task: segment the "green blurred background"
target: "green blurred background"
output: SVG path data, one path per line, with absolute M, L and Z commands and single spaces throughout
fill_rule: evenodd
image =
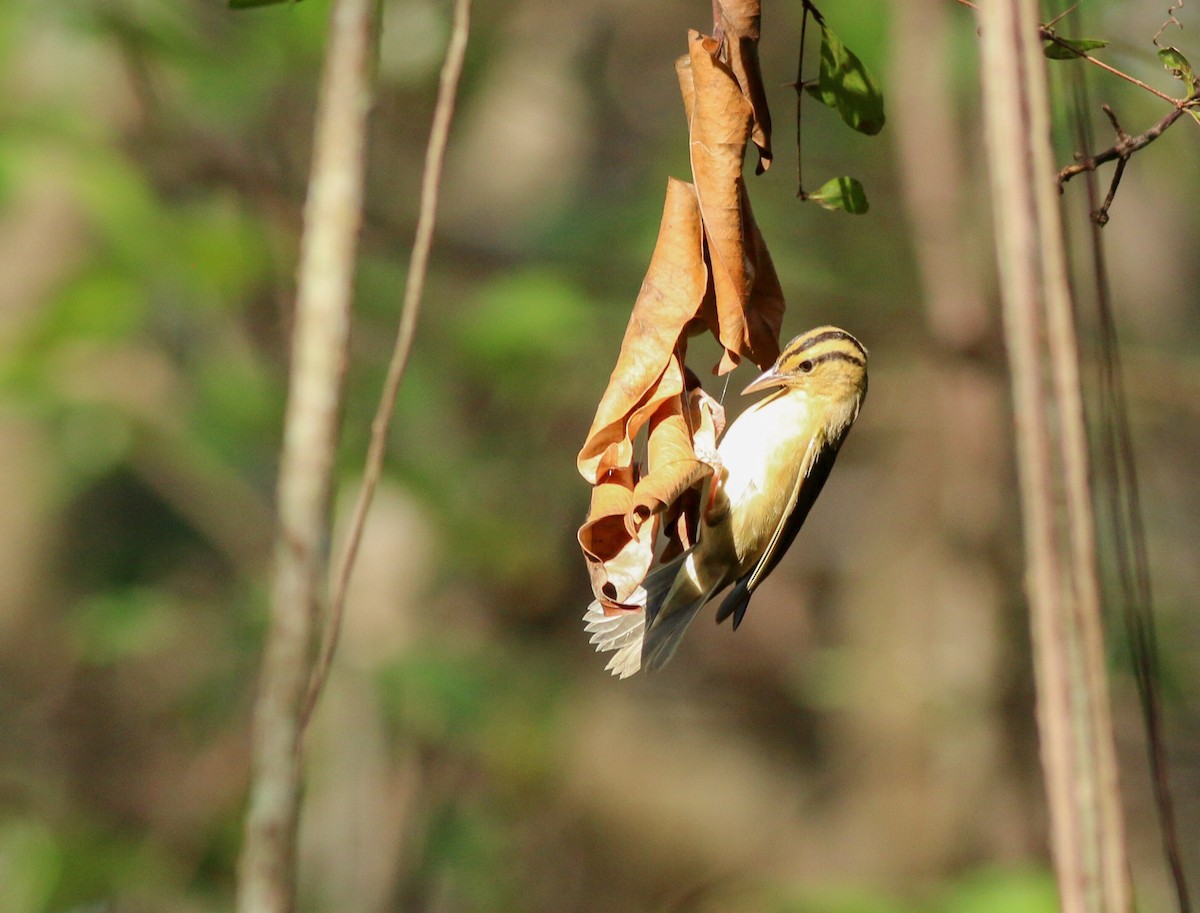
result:
M 790 302 L 784 337 L 827 321 L 847 327 L 872 350 L 871 395 L 812 519 L 736 634 L 702 621 L 663 674 L 616 682 L 581 632 L 589 586 L 574 538 L 589 496 L 573 462 L 613 362 L 652 247 L 668 174 L 687 178 L 686 132 L 671 61 L 711 18 L 707 0 L 478 0 L 425 306 L 353 592 L 337 666 L 312 732 L 301 844 L 303 911 L 695 911 L 1033 913 L 1054 909 L 1034 727 L 1011 434 L 979 123 L 975 24 L 969 10 L 948 0 L 828 0 L 828 22 L 883 82 L 889 122 L 880 138 L 859 137 L 810 99 L 805 106 L 805 187 L 845 173 L 862 180 L 872 205 L 865 217 L 831 214 L 795 200 L 792 90 L 800 4 L 766 4 L 762 55 L 776 126 L 776 165 L 750 191 Z M 247 780 L 248 722 L 264 625 L 271 510 L 300 219 L 328 4 L 319 0 L 234 14 L 213 0 L 10 0 L 0 8 L 0 912 L 229 910 Z M 1200 630 L 1195 621 L 1200 379 L 1197 126 L 1185 120 L 1132 161 L 1106 228 L 1158 599 L 1165 709 L 1189 874 L 1200 881 Z M 352 498 L 402 296 L 423 151 L 450 14 L 446 0 L 386 0 L 337 512 Z M 1124 637 L 1110 633 L 1117 737 L 1141 910 L 1169 905 Z M 1152 56 L 1162 2 L 1085 4 L 1091 36 L 1116 39 L 1104 57 L 1165 91 L 1179 91 Z M 1166 112 L 1152 96 L 1106 77 L 1092 80 L 1092 108 L 1109 101 L 1133 133 Z M 1184 9 L 1166 40 L 1200 59 L 1200 10 Z M 749 370 L 740 370 L 725 401 L 734 413 Z M 1073 210 L 1085 199 L 1081 180 L 1067 187 Z M 716 351 L 692 347 L 703 371 Z

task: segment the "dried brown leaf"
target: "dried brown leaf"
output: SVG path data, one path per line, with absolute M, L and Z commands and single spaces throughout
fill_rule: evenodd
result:
M 695 544 L 699 521 L 702 482 L 711 474 L 716 458 L 716 442 L 723 430 L 725 422 L 723 406 L 699 386 L 699 381 L 692 372 L 687 371 L 688 399 L 688 417 L 686 425 L 690 439 L 690 448 L 695 460 L 690 465 L 704 467 L 697 475 L 689 479 L 682 471 L 676 481 L 677 491 L 663 498 L 662 523 L 666 544 L 660 560 L 666 562 Z M 670 468 L 671 451 L 665 447 L 650 457 L 665 456 L 667 461 L 663 465 Z M 636 502 L 643 487 L 640 483 L 634 497 Z
M 682 373 L 666 371 L 686 326 L 700 309 L 709 280 L 702 253 L 700 210 L 693 185 L 670 178 L 657 244 L 628 324 L 618 359 L 577 462 L 581 475 L 595 484 L 601 457 L 614 445 L 617 449 L 610 465 L 627 466 L 632 464 L 632 439 L 663 401 L 683 393 Z
M 754 218 L 749 197 L 743 185 L 742 190 L 743 224 L 746 232 L 747 252 L 754 273 L 749 300 L 744 313 L 746 337 L 749 343 L 749 358 L 762 368 L 775 362 L 779 354 L 779 339 L 785 307 L 783 290 L 764 238 Z
M 697 84 L 691 53 L 676 60 L 676 69 L 691 134 L 694 173 L 699 160 L 704 179 L 695 174 L 706 234 L 706 261 L 711 261 L 710 284 L 701 312 L 688 331 L 694 334 L 705 324 L 727 349 L 715 370 L 720 375 L 732 370 L 744 354 L 763 369 L 777 358 L 784 303 L 780 284 L 764 240 L 754 220 L 741 170 L 745 136 L 732 152 L 728 149 L 716 157 L 703 110 L 725 107 L 732 101 L 732 88 L 719 60 L 698 69 L 709 75 L 701 80 L 705 91 L 718 97 L 704 97 L 701 115 L 696 114 Z M 756 3 L 735 3 L 729 29 L 748 29 L 757 36 L 757 20 L 750 22 L 742 15 L 757 9 Z M 710 52 L 718 47 L 712 39 L 690 32 L 690 50 Z M 727 207 L 732 192 L 740 202 L 736 217 Z M 697 128 L 701 131 L 704 150 L 697 156 Z M 716 160 L 720 168 L 708 168 Z
M 712 473 L 712 467 L 699 458 L 693 446 L 691 425 L 682 408 L 682 397 L 662 403 L 651 422 L 648 439 L 648 472 L 636 485 L 633 495 L 634 504 L 630 516 L 634 530 L 652 516 L 661 512 L 675 501 L 685 491 Z
M 692 72 L 690 55 L 684 54 L 677 58 L 675 62 L 675 67 L 682 97 L 686 120 L 690 126 L 695 99 L 695 85 Z
M 586 559 L 594 593 L 602 601 L 620 604 L 626 602 L 644 578 L 653 559 L 653 545 L 656 523 L 645 523 L 635 536 L 630 534 L 625 521 L 632 509 L 635 474 L 631 466 L 605 469 L 593 490 L 588 519 L 578 532 L 577 537 Z
M 759 161 L 756 171 L 760 174 L 769 168 L 772 160 L 771 141 L 771 120 L 758 55 L 758 46 L 760 35 L 760 0 L 722 0 L 719 4 L 721 26 L 724 33 L 728 63 L 743 93 L 751 103 L 753 118 L 751 137 L 759 152 Z
M 755 266 L 746 247 L 745 194 L 742 164 L 753 115 L 751 104 L 744 96 L 731 69 L 717 58 L 718 42 L 693 30 L 689 32 L 690 75 L 696 92 L 689 118 L 691 162 L 700 207 L 716 303 L 719 340 L 726 350 L 716 371 L 722 374 L 732 370 L 744 355 L 763 368 L 773 361 L 778 348 L 750 332 L 746 317 L 755 280 Z
M 653 560 L 653 545 L 662 513 L 669 512 L 668 550 L 674 541 L 677 551 L 694 544 L 700 504 L 699 493 L 703 482 L 713 471 L 717 440 L 724 426 L 724 408 L 700 387 L 694 374 L 688 371 L 687 413 L 682 410 L 683 397 L 677 396 L 663 401 L 650 421 L 647 438 L 648 471 L 639 479 L 634 468 L 612 466 L 620 450 L 614 445 L 601 457 L 599 482 L 594 488 L 588 519 L 577 535 L 586 558 L 594 592 L 607 613 L 630 608 L 630 597 L 644 578 Z M 663 376 L 682 375 L 685 370 L 674 355 Z
M 601 562 L 609 560 L 623 548 L 630 535 L 625 527 L 624 518 L 632 506 L 632 493 L 635 486 L 635 474 L 632 467 L 607 469 L 593 487 L 588 519 L 578 532 L 577 538 L 586 556 Z
M 628 539 L 620 550 L 604 563 L 585 555 L 593 592 L 604 608 L 605 615 L 620 610 L 636 610 L 641 608 L 633 599 L 634 593 L 644 580 L 653 561 L 653 546 L 658 523 L 652 522 L 644 525 L 637 538 Z
M 709 270 L 708 282 L 699 312 L 685 327 L 684 332 L 686 336 L 696 336 L 708 330 L 716 338 L 720 339 L 720 331 L 717 314 L 715 293 L 712 284 L 711 270 Z M 696 94 L 690 55 L 685 54 L 676 59 L 675 65 L 686 117 L 690 132 Z M 707 252 L 704 256 L 706 271 L 708 268 Z
M 725 412 L 722 404 L 701 387 L 693 374 L 689 370 L 687 374 L 689 417 L 695 451 L 703 459 L 712 460 L 716 452 L 717 442 L 725 427 Z

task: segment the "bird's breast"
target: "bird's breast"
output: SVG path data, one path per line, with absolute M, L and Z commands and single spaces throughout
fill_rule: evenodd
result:
M 718 448 L 725 475 L 722 484 L 731 506 L 730 515 L 731 533 L 739 561 L 738 574 L 744 573 L 760 557 L 783 518 L 809 446 L 818 432 L 804 391 L 791 390 L 762 401 L 745 412 L 731 425 Z

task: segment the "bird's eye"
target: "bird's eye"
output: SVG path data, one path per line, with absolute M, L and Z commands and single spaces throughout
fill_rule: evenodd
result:
M 812 360 L 804 360 L 799 366 L 799 370 L 803 373 L 810 373 L 813 369 L 814 366 Z

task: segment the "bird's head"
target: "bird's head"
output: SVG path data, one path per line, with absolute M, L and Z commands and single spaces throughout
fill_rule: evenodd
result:
M 867 386 L 867 351 L 851 334 L 833 326 L 822 326 L 799 335 L 786 345 L 774 365 L 756 379 L 744 390 L 743 394 L 779 387 L 804 391 L 807 396 L 834 401 L 861 401 Z

